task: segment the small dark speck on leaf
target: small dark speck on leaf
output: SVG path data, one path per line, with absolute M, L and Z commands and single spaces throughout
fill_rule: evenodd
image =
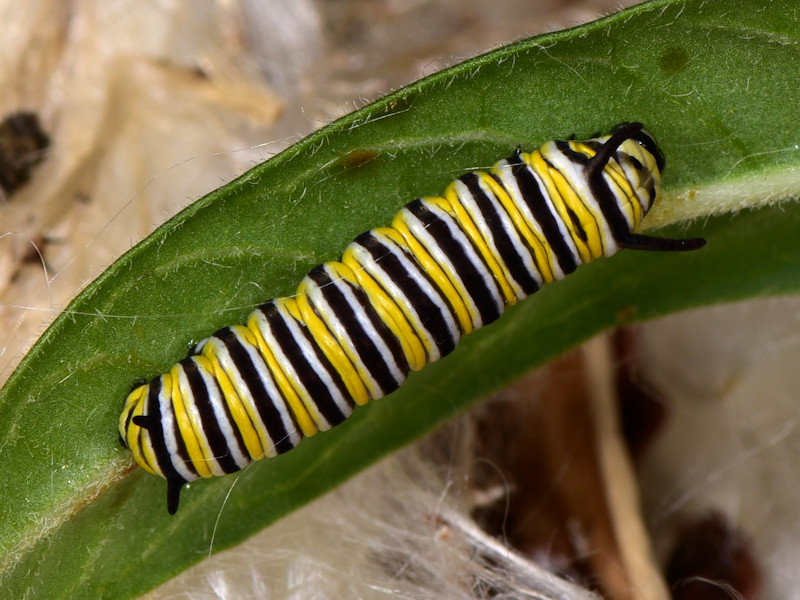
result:
M 669 47 L 660 54 L 658 61 L 659 68 L 662 74 L 667 76 L 676 74 L 682 71 L 689 62 L 690 58 L 688 54 L 683 48 L 677 47 Z

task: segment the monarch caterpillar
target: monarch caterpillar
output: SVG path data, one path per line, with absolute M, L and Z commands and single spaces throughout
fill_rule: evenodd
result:
M 610 135 L 583 141 L 551 141 L 529 154 L 520 150 L 487 170 L 467 173 L 449 185 L 442 196 L 414 200 L 398 212 L 390 227 L 377 227 L 357 237 L 345 250 L 341 260 L 317 266 L 302 280 L 294 296 L 270 300 L 251 313 L 245 326 L 226 327 L 202 341 L 167 373 L 134 389 L 128 396 L 119 422 L 120 435 L 144 470 L 167 478 L 167 511 L 176 513 L 182 485 L 195 479 L 232 473 L 265 456 L 274 456 L 292 449 L 305 437 L 346 420 L 355 407 L 389 394 L 404 382 L 408 374 L 452 352 L 462 336 L 499 318 L 505 309 L 551 281 L 563 278 L 579 265 L 624 248 L 665 251 L 700 249 L 705 240 L 653 238 L 633 232 L 658 195 L 664 160 L 654 139 L 638 122 L 619 125 Z

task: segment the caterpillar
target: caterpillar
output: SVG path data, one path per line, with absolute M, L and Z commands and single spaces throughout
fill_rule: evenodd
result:
M 294 296 L 273 299 L 253 310 L 245 325 L 226 327 L 204 340 L 168 372 L 136 388 L 128 395 L 119 422 L 119 433 L 140 467 L 167 480 L 167 507 L 170 514 L 177 512 L 182 485 L 197 479 L 228 474 L 244 468 L 252 461 L 290 451 L 305 437 L 329 429 L 346 419 L 355 407 L 391 393 L 413 372 L 453 351 L 461 337 L 500 318 L 505 308 L 574 271 L 576 267 L 624 248 L 661 251 L 683 251 L 701 248 L 706 240 L 657 238 L 633 233 L 658 195 L 664 160 L 654 138 L 638 123 L 625 123 L 606 136 L 580 141 L 549 141 L 530 154 L 520 150 L 485 171 L 471 171 L 452 182 L 441 196 L 416 199 L 397 212 L 390 227 L 378 227 L 360 235 L 346 248 L 340 260 L 321 264 L 305 275 Z

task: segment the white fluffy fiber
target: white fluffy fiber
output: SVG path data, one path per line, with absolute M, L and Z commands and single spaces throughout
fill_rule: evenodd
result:
M 437 473 L 423 456 L 433 440 L 429 440 L 385 460 L 324 497 L 261 532 L 243 545 L 215 556 L 158 589 L 149 597 L 161 599 L 215 600 L 233 598 L 282 598 L 299 600 L 329 598 L 398 599 L 521 599 L 598 600 L 597 596 L 552 575 L 483 532 L 466 516 L 463 495 L 464 481 L 452 481 L 452 473 Z

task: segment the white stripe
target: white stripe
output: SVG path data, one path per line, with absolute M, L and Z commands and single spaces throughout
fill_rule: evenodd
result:
M 490 270 L 475 248 L 471 240 L 458 223 L 457 219 L 442 209 L 433 204 L 423 200 L 425 205 L 447 228 L 451 236 L 462 249 L 468 260 L 479 272 L 485 286 L 494 298 L 498 314 L 502 314 L 505 309 L 505 300 Z M 481 324 L 475 323 L 473 328 L 477 329 L 483 325 L 481 320 Z M 464 288 L 469 292 L 469 285 Z
M 601 207 L 591 190 L 583 165 L 575 162 L 555 147 L 552 141 L 545 157 L 552 165 L 562 173 L 581 200 L 588 211 L 592 214 L 600 229 L 603 252 L 605 256 L 613 255 L 618 248 L 617 244 L 609 227 Z M 618 196 L 623 196 L 622 190 L 616 185 L 604 169 L 603 173 L 605 182 L 610 187 L 619 207 Z M 624 216 L 624 210 L 620 209 Z
M 361 377 L 367 385 L 372 399 L 382 398 L 385 394 L 378 382 L 373 378 L 371 372 L 361 358 L 350 334 L 347 329 L 337 316 L 325 298 L 324 293 L 316 282 L 307 277 L 306 282 L 309 297 L 312 302 L 319 310 L 320 315 L 326 323 L 343 342 L 347 345 L 346 352 L 351 359 L 357 361 L 356 369 L 367 377 Z M 347 282 L 338 277 L 327 265 L 323 265 L 326 273 L 335 287 L 343 296 L 348 305 L 357 317 L 358 325 L 375 345 L 383 362 L 390 372 L 398 385 L 404 383 L 405 377 L 395 360 L 393 355 L 380 334 L 375 328 Z
M 232 382 L 242 402 L 249 405 L 248 415 L 253 421 L 266 455 L 271 457 L 276 455 L 275 445 L 277 441 L 271 437 L 270 433 L 259 412 L 258 407 L 259 402 L 270 402 L 279 413 L 281 422 L 295 446 L 302 438 L 296 430 L 289 411 L 260 353 L 243 338 L 237 334 L 237 339 L 250 358 L 262 384 L 266 391 L 267 396 L 262 399 L 256 399 L 243 377 L 229 350 L 223 341 L 216 337 L 212 337 L 202 341 L 197 348 L 197 352 L 201 353 L 204 347 L 210 344 L 215 348 L 215 354 L 219 363 Z
M 163 437 L 169 457 L 173 467 L 184 480 L 191 481 L 198 479 L 199 475 L 189 470 L 186 466 L 185 460 L 181 456 L 178 449 L 179 447 L 178 441 L 175 435 L 175 416 L 170 394 L 163 384 L 163 375 L 162 377 L 162 384 L 158 399 Z
M 235 424 L 225 410 L 225 399 L 212 374 L 205 370 L 194 355 L 191 359 L 197 364 L 198 372 L 201 376 L 209 396 L 209 401 L 213 412 L 214 419 L 225 441 L 228 451 L 237 467 L 242 470 L 251 462 L 249 456 L 242 453 L 235 431 Z M 214 457 L 215 460 L 223 457 Z
M 479 184 L 486 194 L 490 197 L 497 207 L 498 212 L 502 220 L 504 229 L 507 233 L 524 264 L 526 269 L 540 287 L 544 284 L 543 279 L 537 267 L 534 255 L 525 240 L 522 236 L 513 219 L 503 205 L 490 188 L 486 185 L 482 179 L 479 179 Z M 526 297 L 523 291 L 523 296 L 518 297 L 520 300 Z
M 362 327 L 367 333 L 376 346 L 383 361 L 388 367 L 395 381 L 398 385 L 402 385 L 406 378 L 404 371 L 397 363 L 393 354 L 382 337 L 374 327 L 366 312 L 361 304 L 356 297 L 350 284 L 343 280 L 335 280 L 335 273 L 329 273 L 334 283 L 344 296 L 349 305 L 352 307 Z
M 553 251 L 539 223 L 533 215 L 519 188 L 519 184 L 514 176 L 513 167 L 505 159 L 495 164 L 496 174 L 514 204 L 520 212 L 525 223 L 542 245 L 545 252 L 550 251 L 553 265 L 548 265 L 547 269 L 553 272 L 554 279 L 564 279 L 564 273 L 558 263 L 558 258 Z M 542 281 L 540 268 L 536 266 L 536 275 L 537 281 Z M 542 187 L 540 181 L 535 179 L 540 191 Z M 524 168 L 528 168 L 527 164 L 523 163 Z
M 257 348 L 249 344 L 244 339 L 238 338 L 246 350 L 268 394 L 268 398 L 262 399 L 251 398 L 256 410 L 259 402 L 271 402 L 280 415 L 280 420 L 292 445 L 295 446 L 301 442 L 302 435 L 295 425 L 291 411 L 277 387 L 266 363 Z M 277 452 L 274 445 L 283 440 L 276 440 L 270 437 L 273 444 L 268 450 L 268 456 L 275 456 Z M 269 438 L 269 434 L 265 425 L 264 430 Z
M 321 432 L 330 429 L 331 425 L 318 409 L 309 393 L 298 376 L 292 364 L 288 359 L 272 332 L 265 314 L 260 310 L 256 310 L 251 316 L 255 315 L 259 330 L 267 345 L 271 350 L 281 368 L 286 374 L 288 378 L 296 387 L 293 386 L 314 423 Z
M 294 318 L 285 308 L 280 305 L 276 305 L 280 314 L 290 331 L 293 338 L 300 347 L 304 357 L 313 371 L 316 372 L 328 390 L 334 402 L 345 417 L 349 417 L 352 413 L 353 408 L 346 397 L 341 393 L 331 375 L 327 370 L 324 365 L 317 357 L 313 347 L 301 330 L 297 322 Z M 308 397 L 313 402 L 314 398 Z
M 429 330 L 425 327 L 421 318 L 414 305 L 380 265 L 380 258 L 374 259 L 369 251 L 358 243 L 352 242 L 348 248 L 364 270 L 384 288 L 395 303 L 402 304 L 404 314 L 410 321 L 412 327 L 417 334 L 423 336 L 427 341 L 425 345 L 426 349 L 430 348 L 427 362 L 433 362 L 442 357 L 435 339 Z M 456 343 L 460 340 L 460 335 L 449 309 L 442 301 L 439 295 L 426 278 L 419 274 L 419 268 L 412 265 L 403 252 L 392 240 L 384 236 L 373 232 L 373 236 L 394 256 L 400 261 L 404 269 L 425 294 L 440 310 L 446 321 Z
M 384 394 L 379 385 L 361 360 L 344 328 L 333 312 L 316 282 L 307 277 L 303 279 L 306 285 L 305 291 L 311 304 L 323 321 L 332 331 L 340 347 L 343 343 L 347 348 L 342 348 L 350 361 L 356 361 L 354 365 L 359 377 L 367 388 L 371 399 L 381 398 Z
M 629 160 L 623 160 L 622 162 L 618 162 L 623 170 L 624 174 L 634 191 L 634 197 L 626 199 L 625 204 L 636 202 L 641 208 L 641 214 L 646 215 L 650 208 L 651 203 L 650 199 L 650 195 L 641 177 L 642 173 L 640 172 L 631 165 Z M 649 162 L 645 156 L 646 151 L 637 142 L 635 146 L 639 149 L 638 156 L 634 156 L 628 152 L 624 152 L 624 156 L 636 158 L 643 166 Z M 634 221 L 633 206 L 626 210 L 621 210 L 625 216 L 631 231 L 638 225 Z M 648 170 L 653 187 L 657 186 L 656 178 L 652 172 Z
M 520 284 L 515 280 L 496 245 L 494 233 L 487 222 L 474 197 L 467 186 L 460 180 L 456 180 L 456 187 L 460 201 L 478 227 L 509 282 L 517 299 L 521 300 L 527 297 Z M 519 237 L 504 208 L 493 192 L 484 183 L 479 174 L 477 180 L 479 186 L 493 206 L 500 220 L 503 230 L 507 233 L 518 256 L 525 263 L 527 270 L 531 263 L 530 254 L 525 246 L 520 243 Z
M 628 140 L 633 146 L 635 152 L 624 151 L 625 155 L 636 158 L 646 168 L 652 182 L 652 185 L 657 194 L 660 189 L 660 173 L 656 174 L 657 168 L 657 163 L 655 157 L 647 150 L 637 142 L 632 140 Z M 649 211 L 652 205 L 652 201 L 650 195 L 642 184 L 641 173 L 631 167 L 627 160 L 623 166 L 629 181 L 639 182 L 641 187 L 639 188 L 644 194 L 637 194 L 637 199 L 642 209 L 642 215 L 646 215 Z M 647 164 L 656 164 L 656 170 L 651 170 L 647 168 Z M 633 172 L 632 175 L 628 175 L 628 169 Z M 623 146 L 630 146 L 626 142 Z
M 533 176 L 545 201 L 545 206 L 554 219 L 559 231 L 559 234 L 562 238 L 570 251 L 577 266 L 581 266 L 582 262 L 577 247 L 571 234 L 570 233 L 569 224 L 562 219 L 555 207 L 544 183 L 539 174 L 528 163 L 523 163 L 524 168 Z M 565 276 L 558 262 L 558 256 L 554 251 L 553 254 L 557 274 L 556 279 L 563 279 Z M 531 214 L 531 222 L 537 222 Z
M 411 233 L 427 251 L 435 262 L 443 269 L 447 277 L 452 280 L 459 297 L 467 306 L 468 311 L 473 323 L 473 329 L 480 329 L 483 325 L 481 314 L 473 298 L 469 293 L 469 289 L 459 274 L 455 266 L 442 249 L 438 242 L 429 232 L 426 225 L 408 210 L 404 208 L 401 212 L 401 217 Z M 448 213 L 444 213 L 447 217 L 444 224 L 452 231 L 451 223 L 453 220 Z M 423 199 L 422 201 L 429 210 L 433 213 L 433 207 Z M 461 295 L 461 290 L 465 293 L 466 297 Z M 479 268 L 484 263 L 478 263 Z M 467 245 L 470 250 L 472 245 Z
M 454 345 L 458 345 L 461 335 L 460 329 L 450 308 L 439 289 L 432 284 L 421 265 L 408 256 L 406 248 L 398 245 L 392 240 L 383 236 L 375 236 L 385 245 L 389 247 L 392 254 L 397 258 L 405 272 L 409 275 L 425 294 L 438 308 L 447 328 Z M 441 357 L 435 339 L 431 337 L 432 344 L 436 351 L 436 359 L 431 358 L 431 362 Z M 422 327 L 422 319 L 419 323 Z

